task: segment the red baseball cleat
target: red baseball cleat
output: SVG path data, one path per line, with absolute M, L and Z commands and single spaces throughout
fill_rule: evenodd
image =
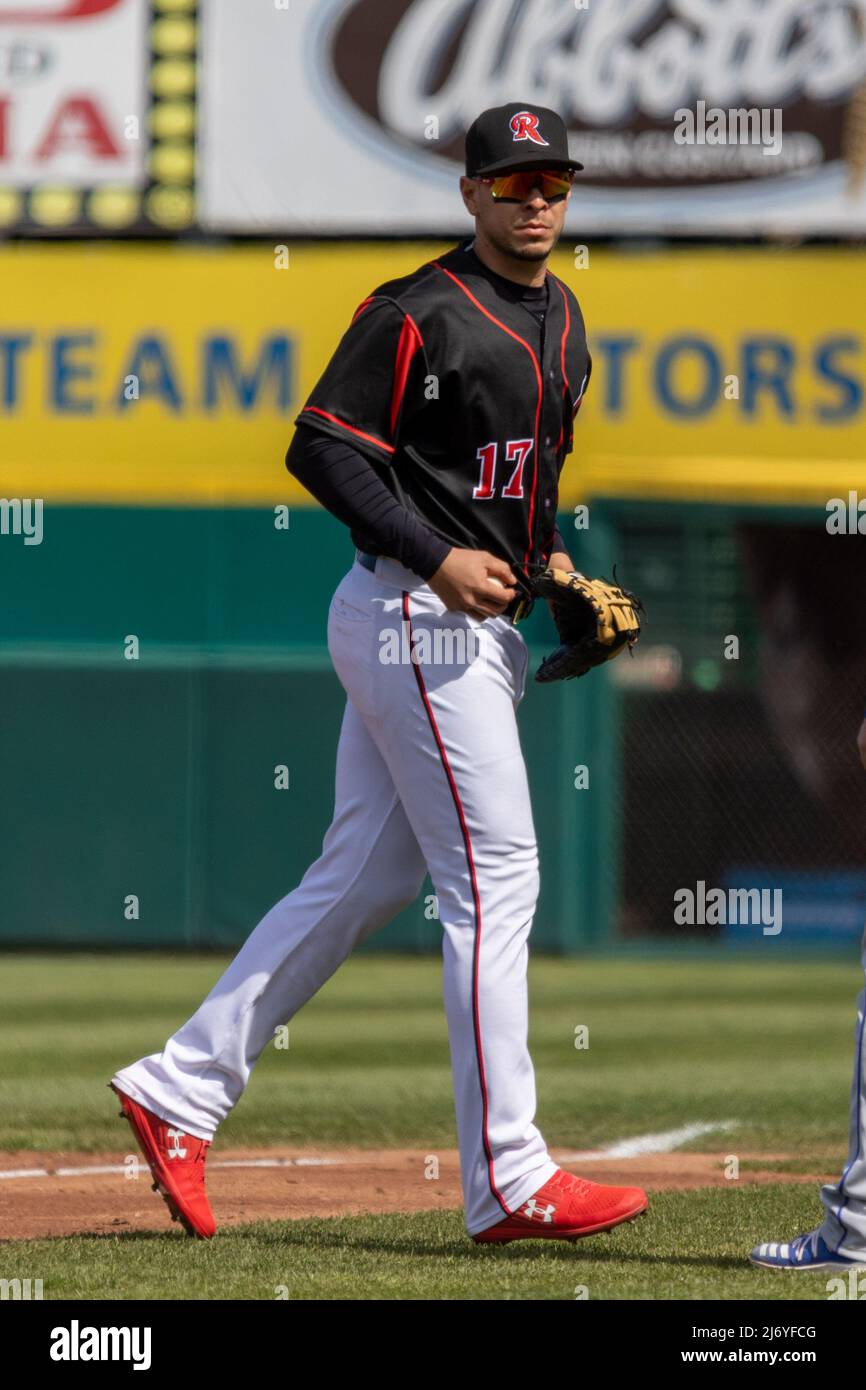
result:
M 153 1190 L 161 1193 L 174 1221 L 180 1222 L 190 1235 L 206 1238 L 213 1237 L 217 1228 L 205 1190 L 205 1161 L 210 1142 L 188 1134 L 165 1121 L 133 1100 L 111 1082 L 109 1086 L 119 1098 L 122 1108 L 120 1115 L 128 1120 L 154 1179 Z
M 539 1238 L 571 1240 L 610 1230 L 620 1224 L 634 1219 L 647 1209 L 648 1198 L 640 1188 L 607 1186 L 581 1179 L 561 1169 L 514 1213 L 473 1236 L 475 1243 L 507 1243 L 516 1239 L 535 1239 Z

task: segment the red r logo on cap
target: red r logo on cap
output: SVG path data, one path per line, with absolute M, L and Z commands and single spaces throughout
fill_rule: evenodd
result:
M 510 127 L 514 134 L 514 142 L 529 140 L 539 145 L 547 146 L 548 142 L 538 133 L 539 118 L 536 114 L 526 111 L 515 113 L 510 122 Z

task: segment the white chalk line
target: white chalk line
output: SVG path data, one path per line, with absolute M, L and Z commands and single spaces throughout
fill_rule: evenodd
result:
M 643 1135 L 619 1141 L 603 1149 L 567 1154 L 561 1158 L 562 1163 L 608 1161 L 612 1159 L 628 1159 L 656 1153 L 670 1153 L 689 1141 L 707 1134 L 737 1128 L 737 1121 L 721 1121 L 710 1123 L 695 1123 L 673 1130 Z M 341 1167 L 369 1163 L 366 1158 L 324 1157 L 305 1156 L 294 1158 L 270 1158 L 223 1160 L 212 1159 L 208 1168 Z M 130 1170 L 128 1163 L 51 1168 L 32 1167 L 0 1171 L 0 1180 L 123 1174 Z
M 722 1121 L 710 1123 L 694 1123 L 672 1130 L 638 1136 L 622 1140 L 598 1150 L 571 1153 L 563 1157 L 562 1162 L 587 1162 L 634 1158 L 650 1154 L 673 1152 L 687 1142 L 707 1134 L 734 1129 L 738 1126 L 738 1121 Z
M 316 1157 L 246 1159 L 232 1160 L 211 1160 L 208 1168 L 256 1168 L 348 1166 L 354 1163 L 365 1163 L 363 1159 Z M 61 1167 L 50 1169 L 32 1167 L 0 1171 L 0 1180 L 6 1179 L 72 1177 L 102 1174 L 122 1174 L 128 1172 L 131 1165 L 125 1164 L 91 1165 L 76 1167 Z M 136 1161 L 144 1166 L 145 1160 L 136 1156 Z

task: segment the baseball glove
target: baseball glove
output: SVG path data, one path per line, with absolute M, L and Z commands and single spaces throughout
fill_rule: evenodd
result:
M 543 683 L 583 676 L 591 669 L 617 656 L 625 646 L 632 647 L 640 636 L 642 603 L 634 594 L 602 578 L 591 579 L 578 572 L 546 568 L 532 580 L 533 595 L 549 601 L 561 643 L 554 652 L 543 660 L 535 676 L 536 681 Z

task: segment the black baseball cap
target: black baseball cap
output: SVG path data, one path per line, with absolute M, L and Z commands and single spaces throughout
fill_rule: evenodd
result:
M 474 177 L 541 167 L 582 170 L 584 166 L 570 157 L 566 127 L 561 117 L 551 109 L 532 104 L 517 102 L 486 110 L 477 117 L 466 133 L 466 176 Z

